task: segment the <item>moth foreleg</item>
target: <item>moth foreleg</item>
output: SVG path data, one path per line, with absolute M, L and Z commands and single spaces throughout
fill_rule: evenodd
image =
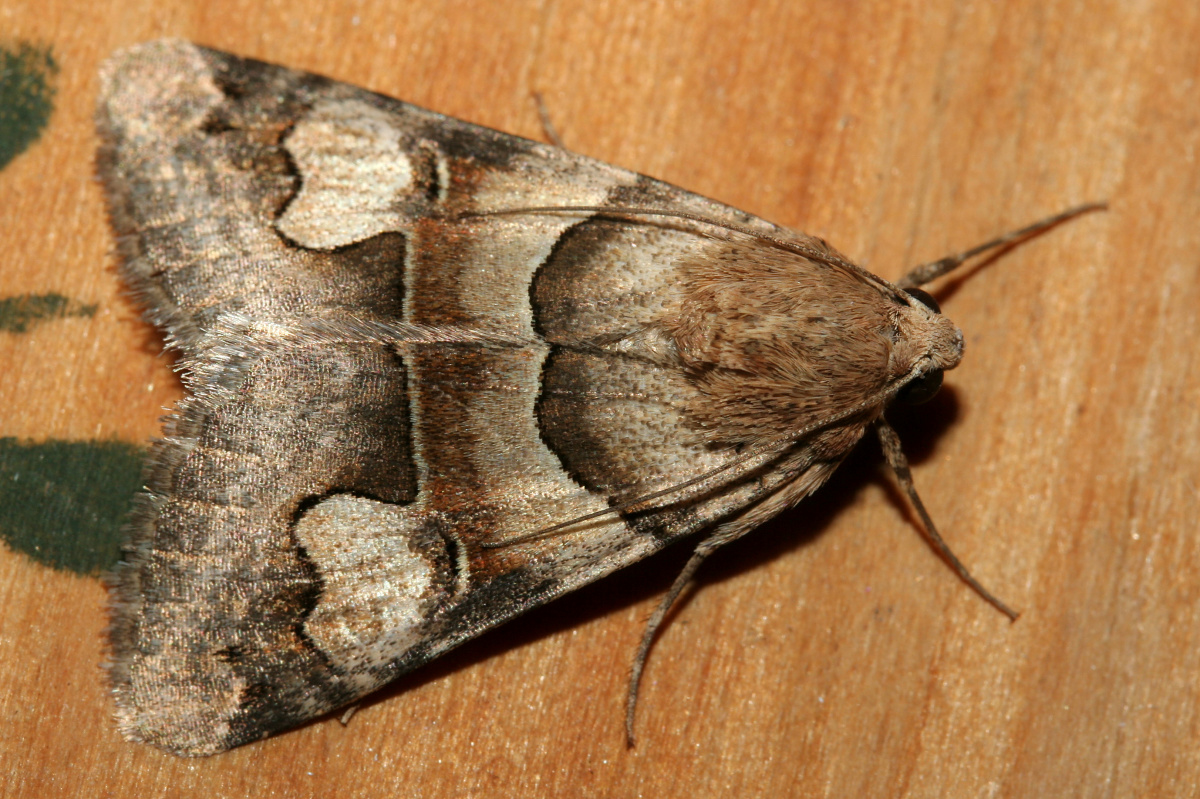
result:
M 927 541 L 942 559 L 983 599 L 1014 621 L 1019 615 L 976 580 L 950 549 L 939 533 L 916 490 L 907 459 L 903 452 L 900 441 L 894 430 L 881 415 L 874 424 L 886 460 L 894 473 L 901 488 L 918 514 L 924 528 Z

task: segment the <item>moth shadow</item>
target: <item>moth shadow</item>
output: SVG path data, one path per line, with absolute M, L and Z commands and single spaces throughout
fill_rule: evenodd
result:
M 365 698 L 358 707 L 371 706 L 501 654 L 663 595 L 685 564 L 700 536 L 682 540 L 664 551 L 545 605 L 453 650 Z M 705 587 L 758 568 L 781 556 L 807 546 L 817 539 L 870 483 L 886 484 L 889 498 L 909 524 L 920 525 L 886 467 L 873 435 L 869 433 L 824 486 L 796 507 L 716 552 L 702 567 L 692 590 L 684 594 L 669 615 L 665 625 L 685 611 L 692 597 Z M 895 408 L 887 418 L 900 436 L 911 464 L 918 464 L 933 455 L 938 437 L 959 417 L 960 404 L 953 389 L 946 386 L 933 400 L 917 408 Z M 627 672 L 635 652 L 632 648 L 614 656 L 614 667 Z
M 962 416 L 963 407 L 958 390 L 951 385 L 944 385 L 930 401 L 917 406 L 896 404 L 889 408 L 886 417 L 899 436 L 906 456 L 911 464 L 919 464 L 933 455 L 938 438 Z

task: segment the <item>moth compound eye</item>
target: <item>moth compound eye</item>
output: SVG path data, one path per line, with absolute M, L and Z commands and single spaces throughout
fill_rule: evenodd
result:
M 937 394 L 943 382 L 944 375 L 942 369 L 935 369 L 919 376 L 905 385 L 897 394 L 897 400 L 909 405 L 917 405 L 927 402 Z
M 940 307 L 934 297 L 927 292 L 919 288 L 911 288 L 905 290 L 908 295 L 936 313 L 940 313 Z

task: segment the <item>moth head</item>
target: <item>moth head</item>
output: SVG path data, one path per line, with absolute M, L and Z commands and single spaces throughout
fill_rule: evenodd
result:
M 929 293 L 919 288 L 910 288 L 903 291 L 908 304 L 901 306 L 897 328 L 898 347 L 896 352 L 902 362 L 908 360 L 907 381 L 896 394 L 896 401 L 912 405 L 921 404 L 933 398 L 941 387 L 945 370 L 954 368 L 961 359 L 963 351 L 963 337 L 961 332 L 952 322 L 941 315 L 939 304 Z

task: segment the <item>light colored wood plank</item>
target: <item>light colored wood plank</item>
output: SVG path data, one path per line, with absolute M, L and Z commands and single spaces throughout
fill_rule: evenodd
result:
M 0 751 L 5 795 L 218 796 L 763 796 L 1187 796 L 1200 780 L 1198 557 L 1200 231 L 1196 109 L 1200 107 L 1200 7 L 1183 0 L 845 3 L 841 2 L 411 2 L 115 2 L 91 9 L 69 0 L 0 0 L 5 38 L 50 43 L 60 64 L 55 114 L 41 139 L 0 173 L 0 296 L 55 292 L 98 305 L 97 313 L 0 335 L 0 437 L 144 442 L 180 391 L 166 358 L 117 285 L 99 189 L 91 177 L 96 67 L 113 48 L 164 34 L 315 71 L 518 134 L 541 137 L 530 91 L 540 89 L 568 145 L 824 237 L 885 277 L 1084 200 L 1109 199 L 1113 209 L 1058 229 L 942 290 L 945 311 L 967 331 L 967 357 L 938 401 L 895 418 L 926 502 L 953 547 L 987 585 L 1024 612 L 1013 626 L 972 594 L 924 547 L 870 444 L 815 499 L 735 546 L 713 566 L 655 647 L 642 697 L 639 748 L 626 751 L 620 724 L 625 678 L 644 618 L 687 554 L 676 551 L 585 590 L 432 664 L 360 710 L 346 728 L 333 719 L 211 759 L 187 761 L 118 739 L 101 675 L 104 592 L 98 580 L 51 569 L 16 551 L 0 550 Z

